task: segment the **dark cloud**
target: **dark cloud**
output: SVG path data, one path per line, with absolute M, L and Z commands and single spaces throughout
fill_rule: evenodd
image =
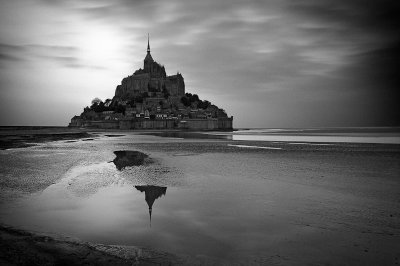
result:
M 36 44 L 20 45 L 10 44 L 0 43 L 0 52 L 12 55 L 19 55 L 23 56 L 25 54 L 23 53 L 34 54 L 41 54 L 45 53 L 52 54 L 69 54 L 75 52 L 79 50 L 77 47 L 67 46 L 62 46 L 46 45 Z
M 400 78 L 398 74 L 398 69 L 400 69 L 400 45 L 393 44 L 386 47 L 380 48 L 363 53 L 358 54 L 353 57 L 354 63 L 344 68 L 340 69 L 338 74 L 346 78 L 346 84 L 351 84 L 357 88 L 361 88 L 360 94 L 363 93 L 368 95 L 370 103 L 375 104 L 371 106 L 371 118 L 375 119 L 375 124 L 384 125 L 400 125 L 400 109 L 398 103 L 398 99 L 400 99 Z
M 287 6 L 291 13 L 298 15 L 304 20 L 314 23 L 317 27 L 305 29 L 311 35 L 320 37 L 319 41 L 311 45 L 315 47 L 339 47 L 341 51 L 348 49 L 345 64 L 334 70 L 333 74 L 337 77 L 334 84 L 339 87 L 346 87 L 353 95 L 351 105 L 349 102 L 348 112 L 361 110 L 365 117 L 359 120 L 369 121 L 372 125 L 400 125 L 400 111 L 395 99 L 399 99 L 400 79 L 398 75 L 398 70 L 400 66 L 400 2 L 396 1 L 313 1 L 298 1 L 291 3 Z
M 5 54 L 0 52 L 0 61 L 20 61 L 21 59 L 17 57 L 11 55 Z
M 1 51 L 15 52 L 19 52 L 25 49 L 23 48 L 25 47 L 18 45 L 14 45 L 2 43 L 0 43 L 0 47 Z
M 50 45 L 34 44 L 30 44 L 28 45 L 24 45 L 20 47 L 24 48 L 41 51 L 42 52 L 54 53 L 59 54 L 64 54 L 77 52 L 79 49 L 79 48 L 71 46 L 64 46 Z
M 40 44 L 16 45 L 6 44 L 0 44 L 0 61 L 16 61 L 14 62 L 25 61 L 27 62 L 32 61 L 39 62 L 41 61 L 52 62 L 59 65 L 59 66 L 71 68 L 89 68 L 101 70 L 102 69 L 107 69 L 103 66 L 96 66 L 88 64 L 83 63 L 79 56 L 74 55 L 80 50 L 76 47 L 70 46 L 44 45 Z
M 93 29 L 102 30 L 105 26 L 120 36 L 123 41 L 124 48 L 118 56 L 121 64 L 128 64 L 134 68 L 120 74 L 122 78 L 141 66 L 143 58 L 138 58 L 138 51 L 145 53 L 147 32 L 150 33 L 153 58 L 166 66 L 167 72 L 172 74 L 179 70 L 183 73 L 188 91 L 196 93 L 218 103 L 230 113 L 238 117 L 236 126 L 283 126 L 400 125 L 399 113 L 397 105 L 399 82 L 398 78 L 400 37 L 400 1 L 378 0 L 257 0 L 244 2 L 239 0 L 175 0 L 167 1 L 147 0 L 85 1 L 37 0 L 38 5 L 48 6 L 61 13 L 70 15 L 67 20 L 61 16 L 59 25 L 101 25 Z M 103 70 L 108 66 L 105 61 L 103 66 L 95 66 L 81 58 L 79 47 L 42 45 L 40 41 L 32 41 L 30 45 L 15 45 L 2 39 L 5 44 L 0 45 L 0 62 L 3 66 L 21 60 L 36 62 L 51 62 L 57 66 L 80 69 L 88 68 Z M 56 32 L 63 36 L 68 30 L 57 28 Z
M 74 12 L 77 12 L 83 15 L 88 19 L 100 21 L 109 21 L 113 23 L 117 23 L 126 22 L 130 20 L 136 20 L 149 21 L 153 20 L 156 16 L 159 9 L 162 5 L 162 3 L 158 1 L 154 1 L 150 0 L 146 1 L 140 1 L 118 0 L 113 2 L 107 1 L 89 1 L 84 4 L 71 4 L 71 8 L 72 8 Z
M 353 44 L 360 53 L 364 53 L 367 50 L 374 50 L 394 43 L 399 44 L 400 40 L 399 27 L 400 29 L 400 2 L 388 0 L 378 1 L 366 0 L 368 1 L 360 0 L 349 1 L 341 0 L 336 1 L 328 0 L 302 0 L 296 1 L 286 2 L 286 9 L 295 16 L 297 23 L 302 22 L 304 30 L 308 30 L 310 34 L 319 37 L 320 40 L 326 37 L 325 41 L 330 41 L 335 44 L 340 43 L 350 46 Z M 328 45 L 328 43 L 315 43 L 315 45 Z M 304 26 L 307 22 L 310 27 Z
M 62 66 L 66 67 L 70 67 L 74 68 L 76 67 L 80 67 L 79 60 L 80 62 L 79 58 L 75 57 L 67 56 L 48 56 L 44 55 L 39 57 L 47 60 L 52 61 L 61 65 Z
M 393 86 L 397 85 L 397 88 L 400 88 L 400 76 L 398 75 L 398 71 L 400 68 L 400 43 L 392 44 L 385 47 L 380 48 L 376 49 L 363 53 L 359 54 L 355 57 L 358 63 L 359 67 L 365 71 L 365 76 L 373 79 L 378 81 L 382 84 L 389 84 Z
M 183 43 L 188 42 L 186 46 L 176 47 L 177 43 L 168 43 L 162 50 L 176 51 L 168 56 L 165 61 L 174 61 L 174 55 L 186 54 L 178 59 L 196 89 L 207 91 L 227 96 L 246 97 L 246 101 L 272 103 L 267 99 L 278 98 L 289 114 L 296 112 L 307 114 L 308 119 L 320 125 L 332 123 L 336 125 L 351 125 L 351 121 L 358 125 L 400 125 L 397 105 L 393 99 L 398 99 L 399 82 L 397 78 L 398 60 L 398 50 L 394 48 L 399 44 L 399 3 L 392 1 L 286 1 L 277 8 L 268 9 L 270 2 L 258 3 L 247 6 L 237 4 L 221 6 L 222 1 L 187 10 L 166 24 L 179 31 L 178 37 L 183 36 Z M 287 125 L 295 121 L 290 115 L 284 115 Z M 237 16 L 241 13 L 254 14 L 255 18 Z M 285 113 L 281 107 L 276 107 L 276 115 Z M 298 99 L 304 99 L 303 103 Z
M 375 1 L 373 0 L 355 0 L 351 1 L 341 0 L 299 0 L 297 1 L 285 1 L 285 7 L 292 13 L 300 14 L 312 20 L 321 22 L 326 21 L 332 21 L 360 27 L 368 26 L 375 28 L 391 28 L 395 29 L 399 21 L 398 13 L 400 9 L 400 5 L 398 1 L 388 0 Z
M 6 61 L 21 61 L 22 59 L 20 56 L 21 52 L 25 51 L 24 50 L 24 48 L 20 46 L 12 45 L 8 44 L 0 43 L 0 66 L 8 62 Z

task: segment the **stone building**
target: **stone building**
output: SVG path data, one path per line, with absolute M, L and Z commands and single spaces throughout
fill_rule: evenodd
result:
M 168 92 L 169 96 L 182 97 L 185 93 L 185 84 L 182 76 L 179 72 L 175 75 L 167 76 L 164 67 L 155 61 L 151 56 L 150 49 L 149 38 L 148 41 L 147 54 L 144 60 L 144 65 L 143 69 L 136 70 L 131 76 L 126 77 L 122 80 L 121 84 L 117 86 L 114 99 L 121 100 L 125 100 L 142 95 L 144 93 L 148 93 L 148 95 L 154 93 Z

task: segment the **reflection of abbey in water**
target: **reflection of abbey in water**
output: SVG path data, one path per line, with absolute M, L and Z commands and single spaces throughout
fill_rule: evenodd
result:
M 150 222 L 150 227 L 151 225 L 151 221 L 152 207 L 155 200 L 160 197 L 166 194 L 167 187 L 164 187 L 147 185 L 145 186 L 135 186 L 135 188 L 141 192 L 145 192 L 145 199 L 147 203 L 149 208 Z

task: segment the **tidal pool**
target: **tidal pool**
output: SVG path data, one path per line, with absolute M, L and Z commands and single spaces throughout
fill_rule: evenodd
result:
M 144 153 L 130 151 L 118 151 L 113 162 L 106 162 L 90 165 L 78 166 L 71 169 L 61 181 L 46 188 L 43 192 L 32 195 L 2 209 L 1 215 L 3 222 L 31 230 L 55 232 L 78 237 L 86 241 L 106 244 L 144 246 L 180 254 L 185 254 L 223 259 L 232 259 L 231 257 L 240 257 L 249 252 L 262 252 L 265 247 L 265 241 L 278 236 L 279 230 L 285 230 L 285 226 L 280 221 L 276 221 L 268 211 L 277 207 L 271 202 L 262 200 L 263 195 L 272 194 L 277 184 L 266 187 L 261 186 L 266 181 L 260 180 L 249 183 L 240 178 L 219 176 L 187 176 L 194 184 L 184 187 L 170 187 L 133 183 L 123 177 L 124 169 L 138 167 L 145 164 L 144 160 L 150 160 Z

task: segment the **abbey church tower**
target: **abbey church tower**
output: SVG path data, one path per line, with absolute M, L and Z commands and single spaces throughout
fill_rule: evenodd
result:
M 181 98 L 185 93 L 185 87 L 184 80 L 181 74 L 179 73 L 175 75 L 167 76 L 164 66 L 158 63 L 152 58 L 150 48 L 149 35 L 148 38 L 147 53 L 145 57 L 143 69 L 136 70 L 133 75 L 127 77 L 122 80 L 121 84 L 117 86 L 115 93 L 115 97 L 122 100 L 127 100 L 140 95 L 143 93 L 154 94 L 160 93 L 166 90 L 170 96 Z
M 148 43 L 147 50 L 147 54 L 144 60 L 144 71 L 145 73 L 149 73 L 151 77 L 161 77 L 165 78 L 166 77 L 165 68 L 153 60 L 152 56 L 151 55 L 150 50 L 149 35 L 148 37 Z

